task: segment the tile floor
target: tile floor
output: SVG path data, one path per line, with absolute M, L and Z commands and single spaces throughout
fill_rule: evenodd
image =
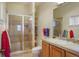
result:
M 37 51 L 32 52 L 32 50 L 28 50 L 26 51 L 21 51 L 15 52 L 11 54 L 11 57 L 40 57 L 40 53 L 35 52 Z
M 32 51 L 33 50 L 27 50 L 23 51 L 19 51 L 11 53 L 11 57 L 32 57 L 33 56 Z

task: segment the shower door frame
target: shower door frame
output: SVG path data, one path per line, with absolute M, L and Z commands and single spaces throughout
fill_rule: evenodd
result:
M 9 30 L 9 15 L 15 15 L 15 16 L 19 16 L 22 17 L 22 50 L 24 50 L 24 21 L 25 20 L 24 17 L 28 16 L 27 17 L 32 17 L 32 41 L 33 41 L 33 39 L 34 37 L 33 36 L 34 36 L 34 32 L 33 32 L 34 31 L 34 26 L 33 25 L 34 25 L 34 19 L 33 19 L 33 16 L 30 16 L 30 15 L 21 15 L 21 14 L 9 14 L 9 13 L 7 14 L 7 26 L 5 25 L 7 28 L 6 29 Z M 34 42 L 32 42 L 32 47 L 33 47 Z M 10 43 L 10 47 L 11 47 L 11 43 Z M 10 38 L 10 37 L 9 37 Z M 11 42 L 11 41 L 10 42 Z

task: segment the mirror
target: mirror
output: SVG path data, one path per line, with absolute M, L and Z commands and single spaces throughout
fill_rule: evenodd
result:
M 53 35 L 54 33 L 54 37 L 59 37 L 61 35 L 62 27 L 62 18 L 56 18 L 55 21 L 54 31 Z

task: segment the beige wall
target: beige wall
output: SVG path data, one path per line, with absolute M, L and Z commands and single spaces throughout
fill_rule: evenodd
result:
M 58 4 L 54 3 L 41 3 L 39 7 L 37 12 L 38 16 L 38 45 L 41 45 L 42 44 L 42 40 L 44 37 L 42 33 L 43 28 L 47 27 L 50 28 L 50 37 L 54 36 L 53 35 L 53 29 L 52 25 L 53 17 L 53 9 L 57 7 L 55 6 Z
M 30 2 L 27 3 L 23 2 L 8 2 L 7 5 L 7 13 L 15 14 L 28 15 L 32 15 L 32 3 Z
M 62 30 L 67 29 L 68 30 L 70 28 L 69 23 L 69 17 L 72 16 L 79 15 L 79 3 L 77 2 L 73 2 L 75 3 L 67 3 L 62 6 L 55 9 L 54 12 L 54 17 L 56 18 L 63 17 L 62 28 Z
M 6 14 L 5 8 L 6 10 L 6 5 L 5 7 L 6 3 L 2 2 L 4 3 L 0 2 L 0 19 L 5 20 L 6 19 L 6 15 L 5 12 Z

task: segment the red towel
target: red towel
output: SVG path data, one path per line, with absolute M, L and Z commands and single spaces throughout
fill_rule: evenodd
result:
M 70 30 L 70 38 L 74 38 L 74 34 L 72 30 Z
M 10 57 L 10 50 L 9 39 L 6 31 L 5 30 L 2 34 L 2 42 L 1 46 L 2 44 L 2 49 L 6 50 L 3 52 L 3 53 L 5 57 Z

